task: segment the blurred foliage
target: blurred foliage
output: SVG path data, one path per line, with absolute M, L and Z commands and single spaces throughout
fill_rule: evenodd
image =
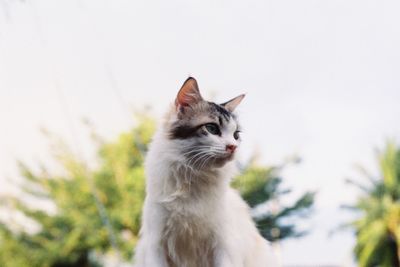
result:
M 0 223 L 0 266 L 13 267 L 36 266 L 40 267 L 99 266 L 98 255 L 111 255 L 130 262 L 138 236 L 141 218 L 141 210 L 145 195 L 145 184 L 143 163 L 144 155 L 155 127 L 151 119 L 143 117 L 138 125 L 130 132 L 121 134 L 114 142 L 102 142 L 100 138 L 94 138 L 99 142 L 98 157 L 98 166 L 89 170 L 83 161 L 61 144 L 56 144 L 54 157 L 62 168 L 62 174 L 54 175 L 43 167 L 40 172 L 33 172 L 26 164 L 20 163 L 20 168 L 24 181 L 20 187 L 30 199 L 45 200 L 55 204 L 57 210 L 53 213 L 36 208 L 22 198 L 10 198 L 6 203 L 11 203 L 13 213 L 21 213 L 40 224 L 40 228 L 36 231 L 15 230 L 10 223 Z M 253 207 L 271 202 L 278 202 L 281 196 L 289 193 L 289 190 L 279 190 L 282 179 L 277 176 L 281 168 L 273 167 L 261 167 L 251 163 L 244 169 L 243 174 L 232 183 L 242 194 L 246 201 Z M 297 231 L 294 224 L 284 224 L 284 219 L 300 214 L 307 214 L 313 202 L 313 194 L 307 193 L 290 206 L 277 208 L 272 212 L 264 211 L 255 216 L 260 230 L 264 237 L 272 241 L 299 236 L 304 233 Z M 26 225 L 31 222 L 27 218 Z
M 357 241 L 354 251 L 360 267 L 370 267 L 374 266 L 391 267 L 400 267 L 400 163 L 400 149 L 396 147 L 394 143 L 388 142 L 384 150 L 378 154 L 378 160 L 381 176 L 378 180 L 374 178 L 365 171 L 363 171 L 368 179 L 369 185 L 358 184 L 350 180 L 348 181 L 361 189 L 363 193 L 358 199 L 355 205 L 347 207 L 361 214 L 360 218 L 349 224 L 356 231 Z
M 268 240 L 272 242 L 294 237 L 300 237 L 306 234 L 306 231 L 297 229 L 296 225 L 301 217 L 307 217 L 311 214 L 315 193 L 307 192 L 300 196 L 291 204 L 285 206 L 280 203 L 284 196 L 291 193 L 291 189 L 282 189 L 282 179 L 279 175 L 287 163 L 283 166 L 275 167 L 271 167 L 259 166 L 252 161 L 248 166 L 244 168 L 243 174 L 237 177 L 232 183 L 233 187 L 237 188 L 245 200 L 255 211 L 253 217 L 261 234 Z

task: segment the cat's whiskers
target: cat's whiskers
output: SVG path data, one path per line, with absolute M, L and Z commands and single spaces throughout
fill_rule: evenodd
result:
M 206 151 L 202 151 L 198 153 L 197 153 L 191 157 L 189 159 L 186 164 L 189 166 L 191 166 L 194 171 L 196 166 L 196 162 L 200 159 L 198 158 L 202 158 L 202 157 L 207 155 L 211 152 L 208 150 Z
M 199 168 L 200 169 L 202 169 L 205 165 L 208 161 L 209 163 L 209 159 L 216 158 L 214 156 L 216 155 L 214 154 L 215 155 L 210 155 L 209 157 L 203 160 Z
M 201 147 L 197 147 L 192 150 L 190 150 L 182 154 L 183 156 L 192 154 L 194 155 L 189 156 L 189 159 L 193 157 L 191 156 L 197 156 L 199 153 L 206 152 L 210 151 L 212 148 L 211 146 L 199 146 Z
M 207 153 L 202 153 L 204 154 L 200 156 L 192 163 L 195 168 L 198 161 L 200 164 L 202 161 L 202 159 L 206 159 L 212 155 L 209 155 L 213 152 L 211 151 L 207 151 Z M 201 170 L 201 168 L 199 168 L 197 169 Z M 198 166 L 200 167 L 200 165 Z
M 182 165 L 185 169 L 184 176 L 185 179 L 188 183 L 189 188 L 189 192 L 190 192 L 192 180 L 192 177 L 195 170 L 194 169 L 191 164 L 191 160 L 192 162 L 197 157 L 208 152 L 203 149 L 196 149 L 183 154 L 195 153 L 195 154 L 188 158 L 186 164 Z M 188 169 L 189 171 L 189 176 L 188 173 Z
M 186 163 L 195 167 L 196 165 L 197 160 L 203 156 L 203 154 L 209 154 L 218 155 L 214 152 L 219 152 L 213 147 L 209 146 L 206 148 L 208 148 L 207 150 L 203 149 L 198 150 L 199 152 L 197 153 L 193 151 L 190 152 L 194 153 L 196 154 L 191 157 L 190 157 L 188 162 Z M 194 162 L 190 162 L 197 157 L 199 157 Z
M 184 175 L 184 179 L 188 182 L 189 190 L 190 193 L 193 176 L 195 172 L 202 169 L 204 165 L 208 160 L 210 158 L 214 156 L 215 156 L 215 149 L 212 148 L 214 147 L 208 146 L 204 146 L 201 148 L 197 147 L 196 149 L 188 152 L 184 153 L 184 155 L 193 153 L 195 154 L 191 155 L 187 160 L 186 158 L 186 164 L 182 165 L 185 169 Z M 199 162 L 197 170 L 195 169 L 197 162 Z
M 205 151 L 205 149 L 212 149 L 213 147 L 209 145 L 203 145 L 201 146 L 196 146 L 193 150 L 189 150 L 183 153 L 182 156 L 189 155 L 187 154 L 195 153 L 203 151 Z
M 209 158 L 214 158 L 215 156 L 222 155 L 224 152 L 225 151 L 218 147 L 206 146 L 208 148 L 207 153 L 210 154 L 210 157 L 203 159 L 205 160 L 200 161 L 201 164 L 199 164 L 199 169 L 202 169 Z M 192 164 L 195 168 L 197 162 L 205 157 L 201 156 L 200 158 L 200 154 L 203 154 L 204 149 L 199 149 L 200 153 L 196 153 L 193 158 L 192 156 L 191 159 L 192 159 L 197 156 L 199 156 L 198 159 L 193 162 Z M 190 162 L 191 161 L 187 162 L 190 163 Z M 191 152 L 193 152 L 192 150 Z
M 213 155 L 210 155 L 210 157 L 203 161 L 204 162 L 200 165 L 199 169 L 202 169 L 207 162 L 210 162 L 207 160 L 212 159 L 215 161 L 218 157 L 215 156 L 222 156 L 226 153 L 225 150 L 224 150 L 220 148 L 216 147 L 217 148 L 214 148 L 212 152 L 213 152 Z

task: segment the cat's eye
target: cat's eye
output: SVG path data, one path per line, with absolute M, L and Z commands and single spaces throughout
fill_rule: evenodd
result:
M 235 131 L 233 135 L 234 139 L 237 140 L 240 138 L 240 134 L 239 136 L 240 131 Z
M 205 124 L 205 128 L 206 128 L 208 132 L 214 135 L 220 135 L 220 131 L 219 126 L 214 123 L 207 123 L 209 124 Z

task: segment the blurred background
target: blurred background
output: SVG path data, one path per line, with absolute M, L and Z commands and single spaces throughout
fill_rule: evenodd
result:
M 184 80 L 191 74 L 197 79 L 204 97 L 221 103 L 243 92 L 248 93 L 239 110 L 239 117 L 244 130 L 239 162 L 243 173 L 232 182 L 253 209 L 254 218 L 263 236 L 272 242 L 283 266 L 400 266 L 400 104 L 400 2 L 359 0 L 212 1 L 176 0 L 165 1 L 47 0 L 0 0 L 0 266 L 131 266 L 134 247 L 137 241 L 144 191 L 143 158 L 154 129 L 171 103 Z

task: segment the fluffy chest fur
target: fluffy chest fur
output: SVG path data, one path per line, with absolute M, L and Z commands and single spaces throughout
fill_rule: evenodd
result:
M 182 266 L 193 267 L 210 267 L 215 266 L 215 256 L 218 244 L 217 243 L 217 234 L 215 229 L 211 223 L 203 217 L 199 216 L 196 214 L 183 214 L 179 212 L 172 211 L 166 219 L 162 234 L 162 245 L 169 267 L 178 267 Z
M 180 194 L 173 200 L 167 201 L 162 204 L 166 211 L 166 215 L 164 219 L 164 225 L 162 229 L 162 247 L 169 267 L 178 267 L 182 266 L 193 267 L 211 267 L 216 266 L 216 259 L 218 251 L 222 245 L 220 241 L 220 231 L 223 227 L 220 222 L 223 221 L 223 213 L 222 208 L 224 202 L 226 185 L 222 179 L 213 175 L 198 177 L 191 177 L 194 181 L 185 180 L 180 186 Z M 184 170 L 172 172 L 175 175 L 184 176 L 186 172 Z M 170 181 L 175 179 L 168 179 Z

